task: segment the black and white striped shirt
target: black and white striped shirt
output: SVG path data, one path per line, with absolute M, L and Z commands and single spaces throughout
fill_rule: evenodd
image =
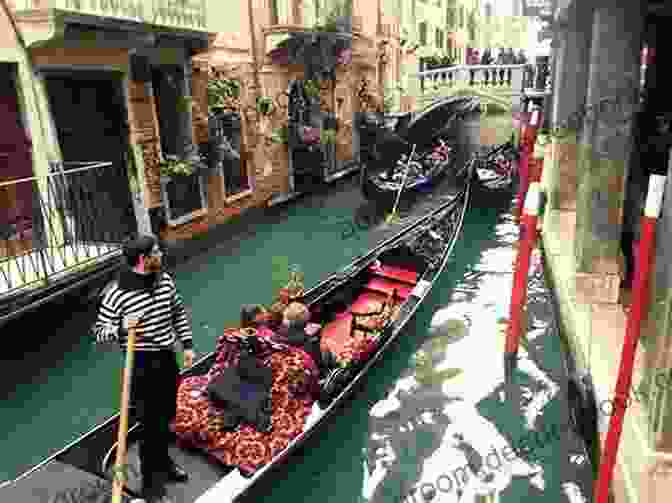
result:
M 120 276 L 119 281 L 110 285 L 102 295 L 97 320 L 92 328 L 97 343 L 118 341 L 123 351 L 126 349 L 127 334 L 123 327 L 123 318 L 130 315 L 142 317 L 136 329 L 136 351 L 153 351 L 173 349 L 178 336 L 185 349 L 193 349 L 193 338 L 189 320 L 180 295 L 177 291 L 174 281 L 168 273 L 161 273 L 153 289 L 135 288 L 134 272 L 128 270 Z

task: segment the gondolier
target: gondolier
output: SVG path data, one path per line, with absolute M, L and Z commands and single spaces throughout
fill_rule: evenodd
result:
M 179 370 L 176 358 L 175 347 L 178 337 L 184 349 L 184 364 L 188 367 L 192 365 L 195 356 L 190 324 L 180 295 L 171 276 L 162 270 L 162 253 L 155 238 L 145 235 L 128 239 L 123 250 L 126 262 L 120 273 L 117 281 L 110 284 L 101 295 L 98 317 L 93 330 L 97 343 L 118 342 L 125 353 L 129 324 L 137 320 L 135 354 L 135 361 L 131 389 L 131 405 L 136 408 L 138 419 L 142 425 L 141 433 L 140 460 L 143 485 L 143 494 L 148 503 L 167 502 L 164 485 L 167 480 L 186 482 L 189 475 L 168 456 L 168 447 L 171 441 L 170 422 L 176 414 L 177 386 Z

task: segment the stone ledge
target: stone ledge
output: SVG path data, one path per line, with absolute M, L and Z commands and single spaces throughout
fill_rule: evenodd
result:
M 591 273 L 587 273 L 577 272 L 575 281 L 576 283 L 576 301 L 585 304 L 613 304 L 620 307 L 619 301 L 621 276 L 617 274 Z
M 581 302 L 573 294 L 575 263 L 573 252 L 573 242 L 566 239 L 564 234 L 560 232 L 559 217 L 561 212 L 549 216 L 543 237 L 543 245 L 547 251 L 549 270 L 560 306 L 560 326 L 580 369 L 590 371 L 602 400 L 613 396 L 622 342 L 625 328 L 625 316 L 619 304 L 613 303 L 590 304 Z M 663 503 L 662 495 L 657 499 L 641 498 L 647 486 L 651 487 L 653 476 L 634 477 L 642 472 L 642 468 L 652 466 L 646 458 L 648 450 L 646 442 L 648 427 L 646 406 L 636 403 L 629 407 L 625 418 L 622 440 L 612 488 L 615 503 L 628 503 L 638 501 L 653 501 Z M 634 374 L 636 378 L 641 374 L 640 370 L 644 360 L 641 345 L 636 356 Z M 594 345 L 590 350 L 591 338 Z M 601 434 L 602 444 L 605 435 Z

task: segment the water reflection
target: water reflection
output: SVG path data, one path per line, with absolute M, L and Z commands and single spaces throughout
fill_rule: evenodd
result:
M 410 367 L 384 399 L 376 403 L 370 410 L 368 439 L 364 455 L 364 476 L 361 500 L 367 502 L 470 502 L 511 490 L 514 479 L 525 479 L 528 488 L 523 492 L 543 494 L 548 485 L 549 474 L 544 472 L 543 448 L 534 453 L 518 450 L 517 440 L 527 433 L 541 431 L 551 403 L 560 390 L 558 385 L 538 361 L 537 354 L 549 327 L 546 314 L 529 316 L 530 329 L 520 350 L 520 359 L 513 386 L 517 389 L 513 397 L 505 395 L 503 356 L 505 339 L 500 320 L 507 318 L 512 281 L 511 266 L 515 256 L 516 229 L 508 215 L 497 227 L 493 244 L 484 248 L 475 265 L 449 293 L 447 304 L 436 311 Z M 535 278 L 530 286 L 530 296 L 544 296 L 543 279 Z

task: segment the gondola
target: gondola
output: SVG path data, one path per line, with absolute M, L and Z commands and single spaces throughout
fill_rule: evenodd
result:
M 453 170 L 456 164 L 456 145 L 450 139 L 459 120 L 479 109 L 480 103 L 477 98 L 465 96 L 457 96 L 443 99 L 434 103 L 414 117 L 408 116 L 399 119 L 397 127 L 393 130 L 380 130 L 375 145 L 375 161 L 363 163 L 361 189 L 364 197 L 382 205 L 391 206 L 402 186 L 401 196 L 414 195 L 429 190 L 447 174 Z M 464 175 L 464 171 L 457 171 L 453 173 L 458 179 Z
M 174 426 L 175 442 L 170 449 L 171 456 L 190 473 L 188 483 L 167 485 L 169 495 L 175 502 L 218 503 L 238 501 L 262 480 L 268 480 L 273 470 L 287 461 L 344 403 L 362 384 L 367 373 L 382 357 L 412 318 L 445 268 L 462 228 L 465 215 L 469 206 L 475 162 L 469 164 L 467 181 L 450 200 L 414 222 L 370 251 L 304 293 L 302 298 L 311 311 L 312 321 L 321 324 L 320 345 L 336 351 L 356 341 L 367 340 L 368 350 L 346 364 L 333 364 L 320 374 L 318 396 L 300 404 L 303 411 L 301 424 L 295 423 L 291 439 L 282 427 L 276 433 L 284 439 L 260 465 L 249 459 L 244 463 L 240 462 L 249 451 L 236 451 L 238 463 L 232 466 L 222 463 L 222 455 L 192 443 L 187 446 L 184 424 L 185 409 L 193 414 L 191 424 L 194 429 L 208 395 L 203 392 L 205 384 L 220 364 L 221 348 L 225 346 L 229 349 L 250 340 L 235 329 L 227 330 L 218 340 L 218 350 L 202 358 L 182 373 L 178 402 L 178 416 Z M 2 495 L 12 501 L 32 502 L 31 494 L 42 494 L 45 501 L 52 501 L 54 488 L 75 487 L 85 480 L 110 481 L 115 457 L 116 432 L 119 418 L 115 415 L 17 479 Z M 124 502 L 139 497 L 141 482 L 138 475 L 137 434 L 142 425 L 131 418 L 129 425 L 128 449 L 129 469 Z M 273 414 L 283 415 L 288 409 L 273 404 Z M 238 437 L 231 449 L 242 449 L 245 439 Z M 254 339 L 259 347 L 266 343 L 260 335 Z M 273 415 L 271 437 L 279 423 Z M 299 417 L 297 409 L 293 409 L 294 418 Z
M 491 147 L 482 154 L 478 156 L 476 171 L 476 182 L 475 186 L 479 192 L 511 192 L 514 188 L 517 175 L 516 169 L 518 157 L 517 152 L 511 140 L 504 143 Z

